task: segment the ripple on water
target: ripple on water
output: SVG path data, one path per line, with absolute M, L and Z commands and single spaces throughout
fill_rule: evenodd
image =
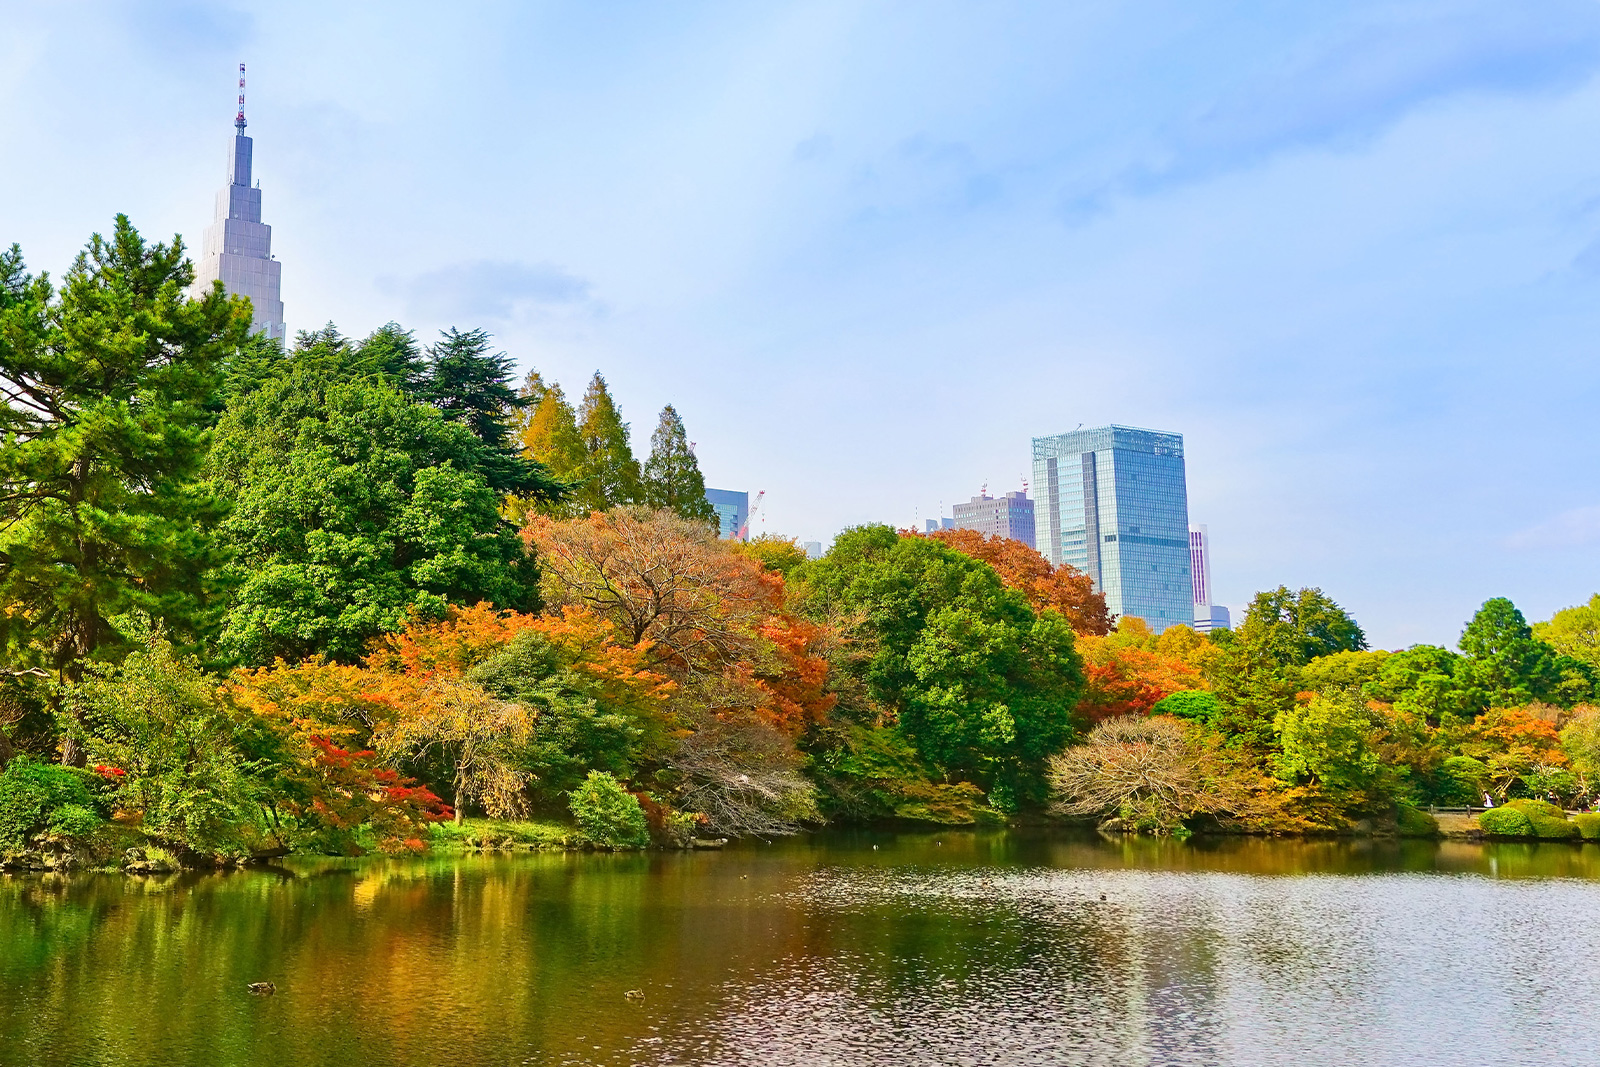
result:
M 1600 1033 L 1585 1008 L 1600 995 L 1600 935 L 1592 921 L 1600 887 L 1582 882 L 1509 882 L 1424 875 L 1282 877 L 1124 870 L 837 868 L 819 870 L 784 898 L 791 906 L 813 910 L 847 936 L 829 951 L 796 953 L 727 982 L 719 1007 L 689 1045 L 668 1038 L 632 1050 L 637 1062 L 731 1064 L 1252 1064 L 1541 1064 L 1586 1062 Z

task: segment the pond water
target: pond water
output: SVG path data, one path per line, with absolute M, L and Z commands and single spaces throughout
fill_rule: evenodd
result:
M 1592 1062 L 1600 1030 L 1600 846 L 1207 840 L 1188 843 L 1010 832 L 836 833 L 687 854 L 574 854 L 299 861 L 236 873 L 142 878 L 104 875 L 0 877 L 0 1064 L 410 1065 L 621 1064 L 1574 1064 Z M 249 996 L 253 981 L 275 982 L 276 996 Z

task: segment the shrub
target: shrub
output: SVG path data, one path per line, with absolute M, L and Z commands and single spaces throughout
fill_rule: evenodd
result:
M 1527 799 L 1517 799 L 1508 803 L 1507 807 L 1525 814 L 1530 824 L 1532 834 L 1542 839 L 1569 840 L 1579 837 L 1579 830 L 1576 824 L 1568 820 L 1563 809 L 1546 802 Z
M 1209 725 L 1219 720 L 1225 710 L 1219 699 L 1211 692 L 1203 690 L 1185 690 L 1173 693 L 1157 702 L 1151 709 L 1151 715 L 1167 715 Z
M 1478 824 L 1485 833 L 1492 836 L 1532 836 L 1534 831 L 1528 816 L 1522 811 L 1513 807 L 1500 807 L 1487 810 L 1478 815 Z
M 583 782 L 570 793 L 569 807 L 581 831 L 590 842 L 605 847 L 642 847 L 649 843 L 649 830 L 645 814 L 637 799 L 630 793 L 609 773 L 591 770 Z
M 1582 838 L 1589 841 L 1600 841 L 1600 813 L 1584 813 L 1575 816 L 1573 820 L 1579 831 Z
M 1403 837 L 1433 837 L 1439 835 L 1439 822 L 1430 814 L 1408 804 L 1398 804 L 1397 809 L 1398 834 Z
M 57 765 L 40 763 L 20 755 L 0 773 L 0 852 L 21 850 L 36 833 L 49 832 L 65 836 L 86 836 L 104 822 L 83 771 Z

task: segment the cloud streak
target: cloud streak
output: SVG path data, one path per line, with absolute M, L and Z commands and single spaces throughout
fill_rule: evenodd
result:
M 1415 6 L 1343 26 L 1287 54 L 1282 61 L 1165 125 L 1142 156 L 1105 180 L 1088 179 L 1064 190 L 1060 199 L 1062 216 L 1073 223 L 1105 211 L 1116 196 L 1143 196 L 1257 164 L 1292 151 L 1321 146 L 1347 150 L 1366 144 L 1419 107 L 1466 93 L 1521 94 L 1571 89 L 1600 72 L 1600 5 L 1568 0 L 1548 5 L 1469 4 L 1443 9 L 1435 5 Z
M 552 264 L 527 264 L 513 261 L 481 260 L 449 266 L 404 280 L 380 279 L 380 287 L 403 296 L 412 312 L 444 320 L 467 321 L 505 321 L 537 310 L 592 305 L 592 284 Z

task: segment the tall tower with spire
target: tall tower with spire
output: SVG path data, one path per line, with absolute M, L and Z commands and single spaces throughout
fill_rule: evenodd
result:
M 249 297 L 254 308 L 254 330 L 284 341 L 287 333 L 281 296 L 281 264 L 271 256 L 271 227 L 261 222 L 261 190 L 252 184 L 252 138 L 245 134 L 246 122 L 244 111 L 245 65 L 240 65 L 238 108 L 235 122 L 236 132 L 228 159 L 227 185 L 217 194 L 215 220 L 205 231 L 201 256 L 196 268 L 196 291 L 207 289 L 213 280 L 221 280 L 227 293 Z

